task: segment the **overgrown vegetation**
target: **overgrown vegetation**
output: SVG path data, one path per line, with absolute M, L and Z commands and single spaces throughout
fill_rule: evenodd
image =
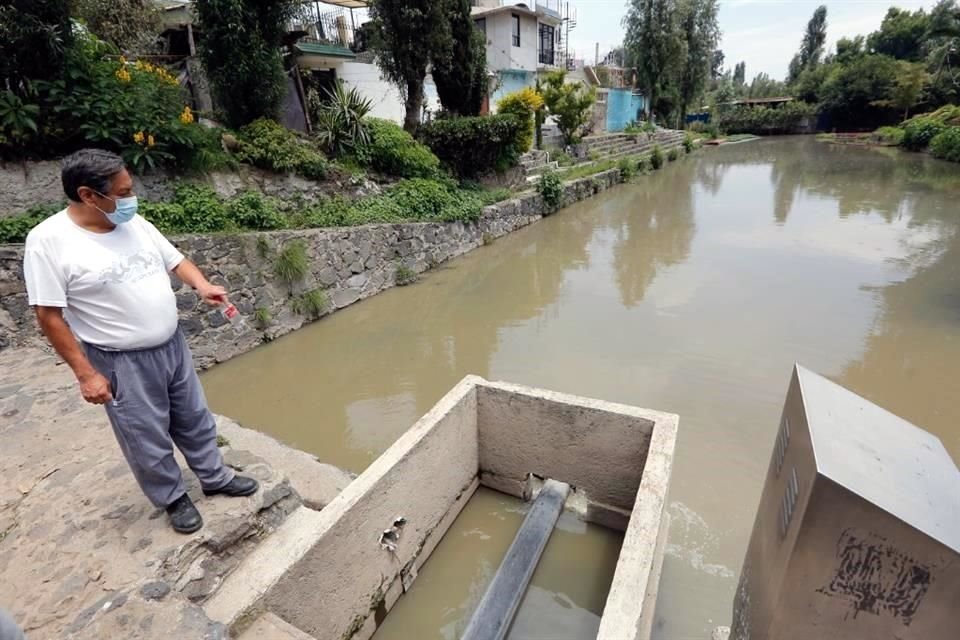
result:
M 266 307 L 256 307 L 254 314 L 254 320 L 257 327 L 262 330 L 270 326 L 272 322 L 272 312 Z
M 261 168 L 281 173 L 295 173 L 311 179 L 322 179 L 326 174 L 328 164 L 326 158 L 307 141 L 300 138 L 294 133 L 273 120 L 262 118 L 243 127 L 239 132 L 239 148 L 236 155 L 240 160 Z
M 299 239 L 290 242 L 280 251 L 275 260 L 274 267 L 274 273 L 281 281 L 288 285 L 292 285 L 302 280 L 309 271 L 309 260 L 307 255 L 305 243 Z
M 385 174 L 405 178 L 432 178 L 439 174 L 440 161 L 428 147 L 414 140 L 412 136 L 401 127 L 390 121 L 373 118 L 367 120 L 370 140 L 368 144 L 356 149 L 355 158 L 362 165 Z
M 293 297 L 291 305 L 294 312 L 309 319 L 316 319 L 323 315 L 327 309 L 329 304 L 329 300 L 325 292 L 321 289 L 317 288 Z
M 930 143 L 930 150 L 933 155 L 938 158 L 954 162 L 960 162 L 960 127 L 950 127 L 935 136 Z
M 403 264 L 397 266 L 395 273 L 395 284 L 398 286 L 406 286 L 412 284 L 418 280 L 418 274 L 410 268 Z
M 664 157 L 662 149 L 659 145 L 654 145 L 654 146 L 650 155 L 650 163 L 652 169 L 657 170 L 661 168 L 664 162 Z
M 502 115 L 441 119 L 422 126 L 420 130 L 420 138 L 454 174 L 462 178 L 474 177 L 491 169 L 503 170 L 515 164 L 518 157 L 518 139 L 524 134 L 523 123 L 511 113 Z
M 561 204 L 563 196 L 563 181 L 557 173 L 552 171 L 545 171 L 540 177 L 537 183 L 537 190 L 547 207 L 551 209 L 557 209 Z
M 637 174 L 638 170 L 636 161 L 628 157 L 618 160 L 618 166 L 621 178 L 623 181 L 627 181 L 633 178 Z
M 233 127 L 240 127 L 261 118 L 275 118 L 278 114 L 286 89 L 286 78 L 281 56 L 283 40 L 287 33 L 288 24 L 295 11 L 295 4 L 287 0 L 197 0 L 192 4 L 203 36 L 199 52 L 214 94 L 228 124 Z
M 814 109 L 811 105 L 801 102 L 791 102 L 778 107 L 754 107 L 744 106 L 720 110 L 717 116 L 717 126 L 722 130 L 730 134 L 743 133 L 766 134 L 789 133 L 794 132 L 807 119 L 814 117 Z
M 12 217 L 0 218 L 0 244 L 23 242 L 31 229 L 48 217 L 62 209 L 64 205 L 42 205 L 32 207 L 22 214 Z
M 667 156 L 668 161 L 673 162 L 679 158 L 679 154 L 677 148 L 673 147 L 668 151 Z

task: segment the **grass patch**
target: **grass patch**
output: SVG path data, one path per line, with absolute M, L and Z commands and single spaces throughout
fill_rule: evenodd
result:
M 676 147 L 669 149 L 667 156 L 668 161 L 672 162 L 676 161 L 679 157 L 679 153 Z
M 269 309 L 265 307 L 257 307 L 254 313 L 254 321 L 259 328 L 264 329 L 270 325 L 272 321 L 272 315 Z
M 216 437 L 216 443 L 217 447 L 221 447 L 230 446 L 230 441 L 224 436 L 218 434 Z
M 396 270 L 395 275 L 395 284 L 398 286 L 406 286 L 412 284 L 417 281 L 418 277 L 415 271 L 414 271 L 405 265 L 399 265 Z
M 287 245 L 278 255 L 274 267 L 274 271 L 276 275 L 280 280 L 288 285 L 292 285 L 301 280 L 306 276 L 309 268 L 309 263 L 306 251 L 306 246 L 304 242 L 300 240 L 295 240 Z
M 591 176 L 598 173 L 619 167 L 619 160 L 608 159 L 596 163 L 578 166 L 564 172 L 562 176 L 564 180 L 573 180 Z
M 664 155 L 662 150 L 659 145 L 654 145 L 652 152 L 650 156 L 650 160 L 651 168 L 655 170 L 659 170 L 662 166 L 664 162 Z
M 271 254 L 272 248 L 269 242 L 266 237 L 261 235 L 257 237 L 256 244 L 256 249 L 258 254 L 261 259 L 265 259 Z
M 293 298 L 292 307 L 296 314 L 312 319 L 317 319 L 323 314 L 327 307 L 329 301 L 325 292 L 320 289 L 314 289 Z

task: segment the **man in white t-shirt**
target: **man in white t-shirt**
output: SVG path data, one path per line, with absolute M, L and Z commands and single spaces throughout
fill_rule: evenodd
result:
M 153 504 L 166 509 L 174 530 L 189 534 L 202 527 L 202 518 L 186 492 L 182 474 L 174 456 L 174 444 L 183 453 L 206 495 L 249 496 L 258 490 L 257 480 L 236 475 L 225 465 L 216 444 L 216 423 L 208 408 L 185 338 L 179 329 L 176 303 L 167 272 L 173 273 L 213 307 L 227 302 L 225 289 L 211 284 L 151 223 L 138 216 L 133 184 L 121 158 L 111 152 L 89 149 L 76 152 L 63 161 L 62 184 L 69 201 L 68 207 L 34 227 L 25 243 L 24 272 L 29 299 L 44 335 L 75 373 L 85 401 L 104 405 L 121 449 L 141 489 Z

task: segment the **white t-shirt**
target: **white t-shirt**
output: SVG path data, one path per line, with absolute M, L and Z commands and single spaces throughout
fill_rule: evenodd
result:
M 178 321 L 176 302 L 167 274 L 185 258 L 153 225 L 138 215 L 107 233 L 95 233 L 78 226 L 64 210 L 37 225 L 28 235 L 25 248 L 24 272 L 30 305 L 65 308 L 64 315 L 73 332 L 84 343 L 111 350 L 128 350 L 154 347 L 167 341 L 176 332 Z

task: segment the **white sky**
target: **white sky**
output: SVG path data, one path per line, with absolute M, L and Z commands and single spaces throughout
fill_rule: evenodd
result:
M 838 38 L 869 33 L 878 27 L 890 6 L 913 10 L 922 7 L 929 9 L 935 4 L 934 0 L 720 0 L 720 26 L 723 33 L 721 47 L 725 54 L 725 65 L 730 69 L 738 61 L 745 61 L 748 80 L 759 72 L 764 72 L 777 79 L 784 79 L 789 61 L 799 48 L 805 26 L 817 6 L 824 3 L 828 9 L 828 43 L 831 48 Z M 600 42 L 600 56 L 621 43 L 623 36 L 622 19 L 628 3 L 624 0 L 571 0 L 571 6 L 577 8 L 578 26 L 571 34 L 571 48 L 577 51 L 577 55 L 592 63 L 596 43 Z

